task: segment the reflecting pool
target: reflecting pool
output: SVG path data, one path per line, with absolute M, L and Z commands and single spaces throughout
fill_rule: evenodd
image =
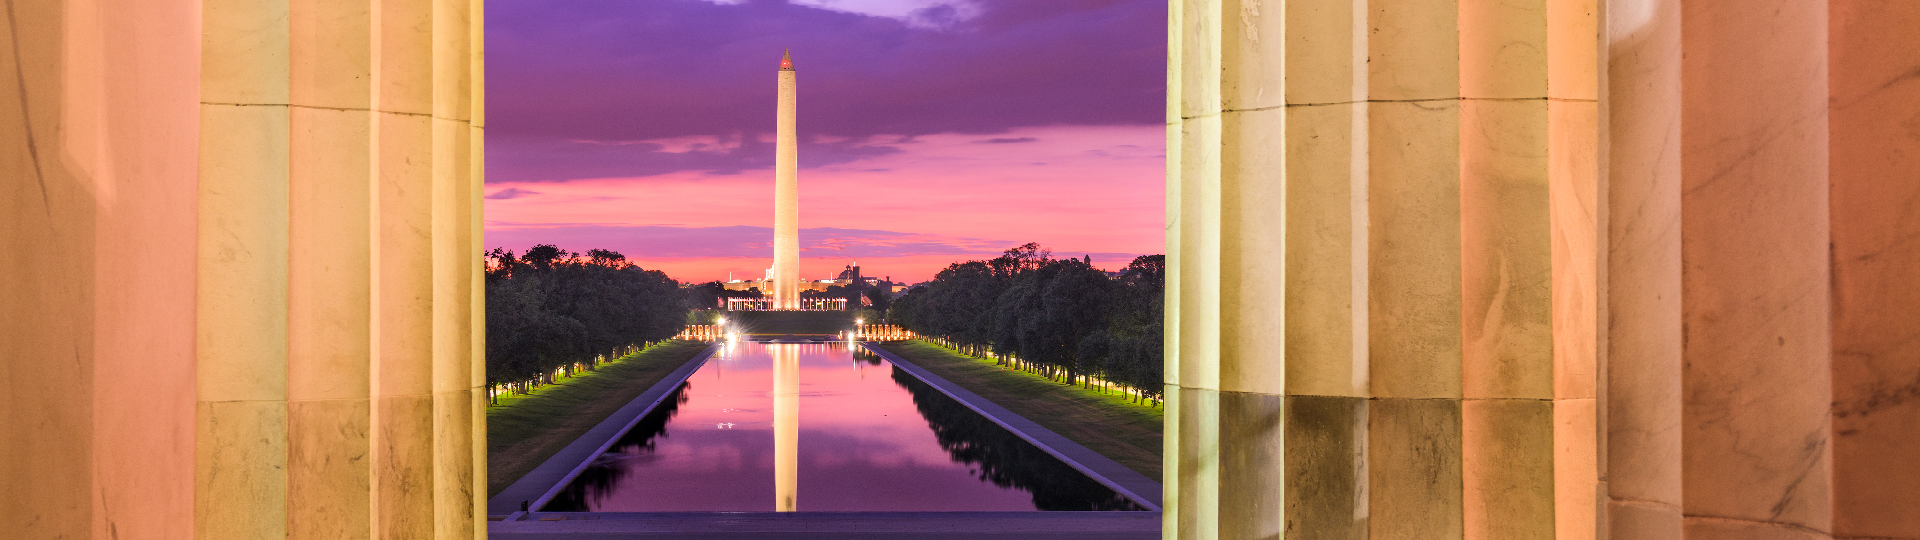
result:
M 879 357 L 846 343 L 740 343 L 727 344 L 543 509 L 547 511 L 997 511 L 1022 510 L 1138 510 L 1143 509 Z

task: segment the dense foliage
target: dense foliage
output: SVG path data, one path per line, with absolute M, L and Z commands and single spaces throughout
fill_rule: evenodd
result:
M 1049 252 L 1030 242 L 991 260 L 956 263 L 937 274 L 933 281 L 913 289 L 893 302 L 887 319 L 915 332 L 955 346 L 971 354 L 984 354 L 1038 368 L 1045 373 L 1069 381 L 1084 381 L 1087 374 L 1123 386 L 1144 397 L 1156 399 L 1162 387 L 1162 316 L 1165 260 L 1163 255 L 1139 256 L 1114 277 L 1079 259 L 1054 259 Z
M 687 317 L 686 294 L 664 272 L 639 269 L 617 252 L 595 249 L 583 255 L 565 251 L 551 245 L 538 245 L 519 256 L 500 248 L 489 252 L 486 274 L 486 371 L 489 385 L 506 384 L 524 388 L 526 383 L 543 381 L 558 371 L 592 367 L 597 359 L 613 359 L 634 347 L 671 338 L 683 328 Z

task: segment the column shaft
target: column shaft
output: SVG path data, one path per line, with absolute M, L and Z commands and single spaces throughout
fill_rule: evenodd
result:
M 1168 235 L 1168 328 L 1180 335 L 1168 341 L 1166 397 L 1168 424 L 1165 458 L 1165 518 L 1174 538 L 1212 538 L 1220 535 L 1220 389 L 1221 169 L 1221 61 L 1222 5 L 1216 0 L 1173 0 L 1169 9 L 1170 67 L 1178 66 L 1179 77 L 1169 77 L 1170 124 L 1169 133 L 1169 221 L 1175 224 Z
M 1689 1 L 1681 4 L 1681 224 L 1683 362 L 1683 503 L 1686 538 L 1824 538 L 1831 532 L 1831 374 L 1828 174 L 1826 2 L 1814 0 L 1768 0 L 1737 5 Z
M 195 537 L 211 539 L 284 537 L 288 530 L 288 434 L 289 150 L 289 7 L 287 2 L 216 1 L 204 3 L 201 76 L 201 115 L 198 271 L 196 306 L 197 393 Z
M 1920 245 L 1911 240 L 1920 236 L 1920 221 L 1912 218 L 1920 198 L 1920 114 L 1920 79 L 1914 70 L 1920 58 L 1920 2 L 1837 0 L 1829 2 L 1830 175 L 1833 259 L 1833 444 L 1834 536 L 1852 538 L 1920 538 L 1920 476 L 1920 468 L 1910 456 L 1920 456 L 1920 402 L 1920 350 L 1920 319 L 1896 314 L 1920 313 Z
M 1607 526 L 1614 539 L 1680 540 L 1681 536 L 1681 436 L 1682 366 L 1680 230 L 1681 158 L 1674 147 L 1681 134 L 1680 0 L 1610 0 L 1607 5 L 1608 129 L 1606 282 L 1610 293 L 1605 297 L 1607 377 L 1605 442 L 1606 446 Z

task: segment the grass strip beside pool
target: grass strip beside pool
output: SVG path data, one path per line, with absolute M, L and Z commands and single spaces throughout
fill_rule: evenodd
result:
M 706 342 L 676 340 L 663 343 L 600 366 L 595 370 L 539 389 L 526 396 L 516 396 L 505 404 L 487 407 L 488 487 L 489 497 L 506 488 L 709 346 Z
M 1128 403 L 1121 396 L 1052 381 L 1042 376 L 1015 370 L 1004 370 L 989 359 L 971 358 L 933 344 L 918 340 L 880 343 L 881 347 L 982 397 L 1156 481 L 1161 480 L 1162 458 L 1163 414 L 1161 409 Z

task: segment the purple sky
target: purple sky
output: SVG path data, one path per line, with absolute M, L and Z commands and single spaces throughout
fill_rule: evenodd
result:
M 1063 255 L 1093 253 L 1098 266 L 1119 266 L 1134 254 L 1162 252 L 1165 2 L 1158 0 L 654 0 L 548 2 L 497 0 L 488 3 L 488 246 L 521 249 L 538 242 L 570 249 L 611 248 L 684 281 L 757 275 L 769 262 L 775 83 L 780 50 L 791 47 L 798 76 L 804 278 L 834 270 L 858 257 L 869 274 L 921 281 L 952 261 L 977 258 L 1026 241 L 1039 241 Z

